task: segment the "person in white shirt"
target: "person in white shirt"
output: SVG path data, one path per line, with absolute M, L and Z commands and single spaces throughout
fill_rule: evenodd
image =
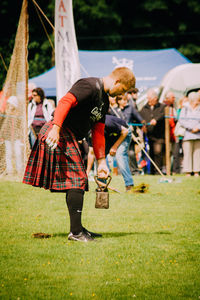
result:
M 188 105 L 184 106 L 181 111 L 179 121 L 182 127 L 186 128 L 183 140 L 183 171 L 187 176 L 191 176 L 193 172 L 195 177 L 199 177 L 200 167 L 200 101 L 200 97 L 198 92 L 191 92 L 188 96 L 188 101 L 189 99 Z
M 32 95 L 33 99 L 29 102 L 28 109 L 28 121 L 29 137 L 30 147 L 32 148 L 34 144 L 38 134 L 40 130 L 44 124 L 52 119 L 52 114 L 54 110 L 54 108 L 49 100 L 45 98 L 44 90 L 38 87 L 32 90 Z

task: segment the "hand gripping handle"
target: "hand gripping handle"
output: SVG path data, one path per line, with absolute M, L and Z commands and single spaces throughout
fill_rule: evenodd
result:
M 96 174 L 94 177 L 96 183 L 99 189 L 100 187 L 101 191 L 107 190 L 106 189 L 110 183 L 110 182 L 112 178 L 109 174 L 107 180 L 107 181 L 108 182 L 104 183 L 98 180 L 98 176 Z

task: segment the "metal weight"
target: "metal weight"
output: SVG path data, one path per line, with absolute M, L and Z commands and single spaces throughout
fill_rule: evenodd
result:
M 97 186 L 96 193 L 96 197 L 95 208 L 108 209 L 109 207 L 109 193 L 107 188 L 111 180 L 111 176 L 109 174 L 106 185 L 97 180 L 98 177 L 96 175 L 94 178 L 96 182 L 98 187 Z

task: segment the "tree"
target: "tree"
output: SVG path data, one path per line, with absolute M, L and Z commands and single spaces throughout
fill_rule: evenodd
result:
M 131 3 L 127 0 L 100 0 L 96 1 L 90 0 L 73 0 L 73 9 L 78 48 L 82 50 L 100 50 L 129 49 L 144 50 L 170 48 L 176 48 L 193 62 L 199 62 L 200 46 L 200 2 L 197 0 L 135 0 Z M 52 49 L 32 1 L 29 1 L 29 77 L 33 77 L 49 69 L 54 63 Z M 1 29 L 6 27 L 6 31 L 1 31 L 0 42 L 0 51 L 8 67 L 13 47 L 20 11 L 19 1 L 12 1 L 12 10 L 8 0 L 1 0 L 0 4 L 1 14 Z M 54 12 L 55 0 L 47 0 L 45 1 L 37 0 L 38 4 L 54 25 Z M 45 27 L 52 42 L 54 39 L 52 29 L 42 16 Z M 6 72 L 3 68 L 2 61 L 1 63 L 0 83 L 1 87 L 5 78 Z

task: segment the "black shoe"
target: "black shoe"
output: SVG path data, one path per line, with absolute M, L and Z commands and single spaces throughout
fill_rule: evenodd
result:
M 83 233 L 93 238 L 98 237 L 102 237 L 102 234 L 92 232 L 87 230 L 86 228 L 82 227 Z
M 80 233 L 76 235 L 71 232 L 70 232 L 68 236 L 68 240 L 76 241 L 85 242 L 90 242 L 95 240 L 90 236 L 84 233 L 85 232 L 80 232 Z

